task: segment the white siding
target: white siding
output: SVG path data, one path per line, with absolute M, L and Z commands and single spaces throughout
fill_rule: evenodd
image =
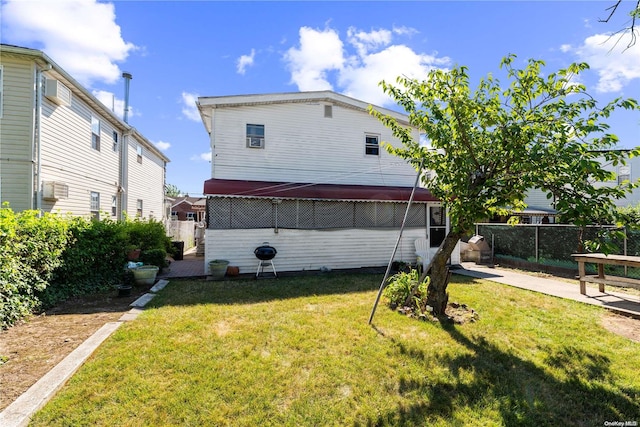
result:
M 144 146 L 142 150 L 142 163 L 138 163 L 136 148 L 140 142 L 133 137 L 128 137 L 128 166 L 127 213 L 132 219 L 137 215 L 137 199 L 143 200 L 143 218 L 153 218 L 157 220 L 164 220 L 164 194 L 165 172 L 164 161 L 150 151 Z
M 34 85 L 34 68 L 31 62 L 13 58 L 2 54 L 1 59 L 3 73 L 2 118 L 0 118 L 0 202 L 8 201 L 13 209 L 17 211 L 33 208 L 34 193 L 33 180 L 33 126 L 35 98 Z
M 100 210 L 107 212 L 100 217 L 111 217 L 111 197 L 117 194 L 119 178 L 119 153 L 112 151 L 112 137 L 113 125 L 107 121 L 105 117 L 92 109 L 77 97 L 72 97 L 71 106 L 56 105 L 45 98 L 43 102 L 42 129 L 42 182 L 51 181 L 62 182 L 68 186 L 68 198 L 55 201 L 43 200 L 43 209 L 49 211 L 69 212 L 75 215 L 90 215 L 90 194 L 97 191 L 100 195 Z M 93 149 L 91 142 L 91 120 L 92 116 L 100 120 L 101 127 L 100 150 Z
M 279 251 L 273 261 L 277 271 L 295 271 L 318 270 L 324 267 L 339 269 L 386 266 L 389 260 L 398 237 L 399 230 L 395 229 L 376 230 L 364 229 L 322 230 L 302 230 L 280 229 L 278 233 L 274 233 L 273 229 L 249 229 L 217 230 L 207 229 L 205 237 L 205 271 L 208 271 L 208 262 L 215 259 L 226 259 L 231 265 L 240 267 L 241 273 L 255 273 L 259 262 L 252 251 L 266 241 Z M 404 231 L 402 239 L 394 260 L 416 263 L 414 240 L 425 236 L 425 229 L 412 228 Z
M 388 128 L 366 112 L 334 105 L 331 119 L 324 117 L 324 102 L 314 103 L 287 103 L 223 108 L 213 109 L 213 129 L 211 133 L 212 153 L 212 178 L 228 179 L 341 184 L 404 186 L 412 186 L 415 179 L 415 170 L 400 158 L 390 155 L 381 147 L 379 156 L 365 155 L 365 134 L 379 135 L 379 141 L 391 142 L 395 140 Z M 246 148 L 246 124 L 261 124 L 265 126 L 265 149 Z

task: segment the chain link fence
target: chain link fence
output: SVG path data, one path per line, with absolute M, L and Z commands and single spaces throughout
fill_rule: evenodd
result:
M 512 225 L 492 224 L 476 224 L 476 234 L 482 235 L 492 248 L 493 254 L 496 259 L 522 261 L 569 270 L 577 270 L 577 264 L 570 255 L 580 251 L 580 228 L 572 225 L 544 224 L 524 224 Z M 625 237 L 621 239 L 612 238 L 605 230 L 614 230 L 614 227 L 586 227 L 582 232 L 582 240 L 600 241 L 605 238 L 609 243 L 613 243 L 618 249 L 615 253 L 625 255 L 640 256 L 640 231 L 623 229 Z M 640 278 L 640 269 L 611 266 L 607 266 L 608 273 L 625 276 Z

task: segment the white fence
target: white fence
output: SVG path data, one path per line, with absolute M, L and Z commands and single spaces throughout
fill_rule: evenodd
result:
M 193 221 L 188 221 L 168 220 L 165 224 L 166 231 L 168 236 L 171 237 L 172 241 L 184 241 L 184 249 L 186 250 L 195 246 L 195 227 L 196 223 Z

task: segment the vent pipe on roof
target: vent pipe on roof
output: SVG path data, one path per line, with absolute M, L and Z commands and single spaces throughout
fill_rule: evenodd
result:
M 124 112 L 123 119 L 125 123 L 128 123 L 129 97 L 129 92 L 130 80 L 132 79 L 132 75 L 128 72 L 124 72 L 123 71 L 122 76 L 125 80 L 125 89 L 124 108 Z

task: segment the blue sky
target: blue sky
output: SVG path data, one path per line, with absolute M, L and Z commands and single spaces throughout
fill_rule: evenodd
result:
M 1 41 L 43 51 L 121 116 L 124 95 L 123 70 L 131 73 L 129 122 L 172 159 L 167 168 L 167 182 L 192 195 L 201 194 L 204 181 L 210 177 L 210 153 L 208 136 L 195 107 L 196 97 L 330 89 L 380 106 L 397 109 L 376 85 L 381 80 L 393 81 L 397 75 L 425 76 L 429 69 L 467 65 L 474 83 L 489 72 L 499 75 L 500 59 L 510 53 L 518 55 L 518 64 L 523 66 L 528 58 L 543 59 L 548 73 L 578 61 L 588 62 L 592 69 L 580 76 L 590 93 L 603 103 L 619 96 L 640 99 L 640 44 L 625 50 L 628 40 L 608 36 L 630 23 L 627 14 L 636 1 L 625 1 L 609 23 L 597 22 L 615 1 L 378 1 L 272 2 L 174 1 L 2 0 Z M 610 119 L 611 130 L 621 138 L 621 147 L 640 146 L 640 114 L 618 113 Z

